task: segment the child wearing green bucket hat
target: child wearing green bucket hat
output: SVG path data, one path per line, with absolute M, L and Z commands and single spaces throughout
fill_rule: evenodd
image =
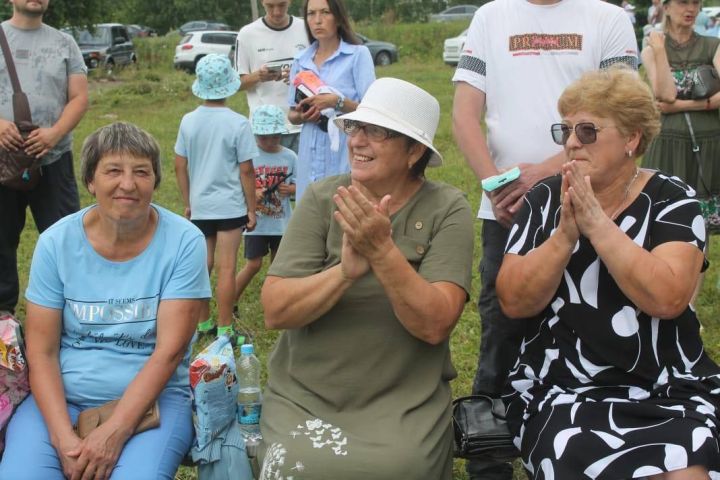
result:
M 258 153 L 250 124 L 246 117 L 226 107 L 226 99 L 236 93 L 240 86 L 239 75 L 232 67 L 227 56 L 212 54 L 201 58 L 196 67 L 196 79 L 192 86 L 192 92 L 205 102 L 193 111 L 185 115 L 181 122 L 175 147 L 175 165 L 177 181 L 185 204 L 185 214 L 203 233 L 206 239 L 208 254 L 207 264 L 210 271 L 216 266 L 217 276 L 215 295 L 217 306 L 217 334 L 233 338 L 232 313 L 235 297 L 235 282 L 237 255 L 243 230 L 252 231 L 256 224 L 255 174 L 252 161 Z M 216 330 L 207 303 L 200 315 L 199 333 L 210 333 Z
M 295 167 L 297 156 L 293 151 L 281 145 L 281 135 L 287 133 L 285 112 L 277 106 L 268 104 L 259 106 L 252 113 L 252 127 L 259 149 L 259 156 L 254 160 L 256 183 L 256 207 L 257 227 L 251 232 L 244 232 L 244 255 L 247 261 L 244 267 L 236 276 L 236 303 L 249 283 L 262 267 L 263 257 L 269 253 L 273 260 L 291 215 L 290 197 L 295 194 Z

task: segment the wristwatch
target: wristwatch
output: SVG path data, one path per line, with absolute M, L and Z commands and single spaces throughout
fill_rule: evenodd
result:
M 342 112 L 342 110 L 344 106 L 344 98 L 342 95 L 338 95 L 338 99 L 336 104 L 335 106 L 335 110 L 338 111 Z

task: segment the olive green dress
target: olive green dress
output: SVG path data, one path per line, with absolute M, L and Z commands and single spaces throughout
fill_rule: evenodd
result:
M 698 164 L 693 155 L 691 138 L 683 112 L 661 115 L 662 128 L 660 133 L 648 148 L 643 160 L 643 166 L 658 170 L 670 175 L 679 177 L 696 190 L 701 197 L 707 197 L 707 192 L 698 178 Z M 693 39 L 683 46 L 679 48 L 667 34 L 665 44 L 670 67 L 674 77 L 679 99 L 689 99 L 692 83 L 692 73 L 699 65 L 713 65 L 712 61 L 720 43 L 720 39 L 694 34 Z M 713 110 L 689 112 L 694 132 L 700 147 L 703 177 L 703 181 L 712 194 L 720 194 L 720 119 L 717 108 Z
M 269 359 L 268 382 L 264 395 L 261 425 L 265 446 L 260 461 L 263 466 L 260 479 L 427 480 L 451 479 L 452 467 L 451 393 L 449 383 L 456 375 L 451 362 L 448 340 L 433 346 L 412 336 L 399 322 L 385 292 L 371 271 L 358 280 L 326 314 L 305 327 L 283 331 Z M 470 207 L 462 193 L 452 186 L 426 181 L 422 187 L 391 219 L 393 240 L 422 277 L 431 282 L 444 281 L 455 283 L 466 291 L 470 290 L 473 241 L 473 219 Z M 340 263 L 342 230 L 331 215 L 335 208 L 332 197 L 339 185 L 350 185 L 349 175 L 342 175 L 311 184 L 294 213 L 268 275 L 284 277 L 306 277 Z

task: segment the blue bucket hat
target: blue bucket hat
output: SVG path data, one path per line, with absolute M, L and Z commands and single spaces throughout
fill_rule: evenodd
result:
M 229 59 L 227 56 L 216 54 L 211 54 L 202 58 L 196 65 L 196 75 L 197 77 L 192 86 L 192 93 L 203 100 L 217 100 L 226 98 L 232 96 L 239 90 L 241 82 L 238 74 L 232 67 Z
M 269 135 L 284 134 L 288 133 L 285 121 L 285 113 L 280 107 L 273 105 L 268 104 L 260 106 L 253 111 L 251 121 L 253 134 L 258 135 Z

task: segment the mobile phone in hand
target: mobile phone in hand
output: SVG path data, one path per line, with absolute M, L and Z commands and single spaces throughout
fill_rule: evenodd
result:
M 483 190 L 490 192 L 496 189 L 506 185 L 510 183 L 519 178 L 520 174 L 520 170 L 517 166 L 513 168 L 500 174 L 483 179 L 481 183 Z

